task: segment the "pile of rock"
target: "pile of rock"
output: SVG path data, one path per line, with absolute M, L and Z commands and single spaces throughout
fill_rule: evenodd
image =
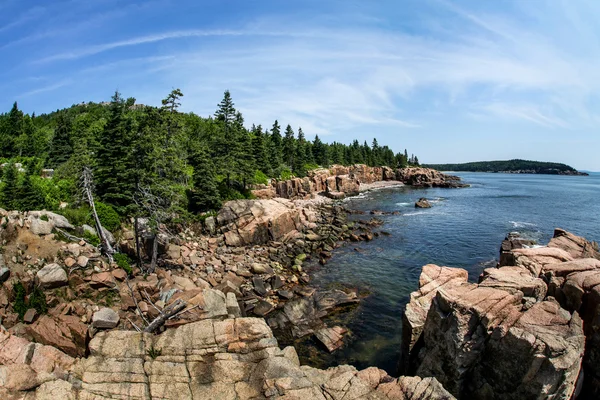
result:
M 293 346 L 281 350 L 264 320 L 252 318 L 239 318 L 220 321 L 207 320 L 190 324 L 168 331 L 158 336 L 130 331 L 100 332 L 89 344 L 90 357 L 75 359 L 51 347 L 39 345 L 0 331 L 0 398 L 69 399 L 113 399 L 117 398 L 154 399 L 270 399 L 274 398 L 307 399 L 454 399 L 434 378 L 391 377 L 383 371 L 372 367 L 358 372 L 354 367 L 344 365 L 323 370 L 301 365 Z
M 527 247 L 526 242 L 512 235 L 502 244 L 500 268 L 487 268 L 481 276 L 479 284 L 468 283 L 466 270 L 428 265 L 422 268 L 419 291 L 412 293 L 404 315 L 403 334 L 403 361 L 407 371 L 422 377 L 433 376 L 458 398 L 520 399 L 567 398 L 579 394 L 582 387 L 586 397 L 595 398 L 600 394 L 600 357 L 600 255 L 597 245 L 558 228 L 547 247 Z

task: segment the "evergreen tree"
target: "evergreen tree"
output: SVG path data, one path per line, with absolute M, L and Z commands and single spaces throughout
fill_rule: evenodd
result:
M 44 204 L 45 202 L 41 194 L 34 185 L 32 178 L 34 176 L 28 173 L 19 189 L 19 201 L 18 199 L 19 206 L 18 208 L 23 211 L 38 210 L 44 208 Z
M 115 206 L 121 212 L 125 212 L 125 207 L 132 203 L 135 186 L 135 163 L 133 159 L 131 127 L 126 117 L 126 109 L 133 103 L 132 99 L 125 101 L 117 90 L 110 104 L 108 120 L 100 136 L 100 145 L 95 176 L 96 187 L 102 200 Z
M 298 131 L 298 139 L 296 145 L 295 154 L 293 158 L 293 172 L 298 176 L 302 177 L 306 176 L 307 171 L 305 166 L 307 162 L 306 149 L 306 142 L 304 134 L 301 127 Z
M 283 159 L 287 166 L 292 167 L 294 163 L 295 141 L 294 132 L 289 123 L 286 128 L 282 143 Z
M 73 148 L 71 140 L 71 124 L 68 118 L 62 112 L 57 119 L 57 124 L 50 148 L 48 164 L 49 168 L 56 168 L 60 165 L 69 160 L 73 152 Z
M 379 166 L 381 165 L 380 148 L 378 142 L 376 138 L 374 138 L 372 144 L 371 148 L 372 152 L 372 162 L 373 166 Z
M 18 137 L 21 136 L 23 129 L 22 122 L 23 124 L 23 113 L 18 108 L 17 102 L 14 102 L 13 106 L 6 119 L 0 132 L 0 153 L 3 157 L 7 157 L 9 158 L 17 155 L 16 150 L 16 142 Z
M 317 134 L 313 142 L 312 151 L 315 161 L 320 166 L 325 168 L 329 166 L 329 157 L 328 150 L 327 146 L 323 143 Z
M 19 208 L 18 205 L 19 189 L 18 182 L 18 172 L 16 167 L 14 163 L 6 164 L 3 171 L 2 187 L 0 193 L 0 202 L 2 205 L 2 207 L 8 210 L 16 210 Z
M 280 131 L 280 127 L 276 119 L 271 130 L 270 141 L 270 155 L 271 167 L 276 170 L 282 163 L 282 139 Z
M 270 161 L 267 152 L 265 136 L 262 131 L 262 126 L 260 125 L 257 127 L 253 126 L 252 131 L 252 150 L 254 157 L 254 162 L 257 169 L 268 175 L 271 169 L 270 165 Z
M 219 192 L 217 188 L 214 165 L 208 153 L 204 148 L 199 147 L 192 156 L 192 166 L 194 167 L 193 180 L 194 186 L 191 192 L 191 196 L 190 207 L 192 211 L 199 212 L 217 209 L 220 207 L 220 199 Z

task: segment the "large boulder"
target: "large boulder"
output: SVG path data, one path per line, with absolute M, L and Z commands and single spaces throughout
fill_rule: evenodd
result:
M 487 287 L 501 289 L 513 294 L 520 292 L 522 296 L 533 298 L 537 301 L 543 300 L 546 296 L 547 290 L 547 286 L 544 280 L 532 276 L 527 269 L 519 267 L 505 267 L 501 268 L 489 268 L 485 269 L 480 277 L 480 287 Z
M 279 198 L 267 200 L 238 200 L 225 203 L 217 216 L 217 220 L 225 237 L 226 244 L 230 246 L 237 246 L 259 244 L 265 243 L 271 240 L 280 241 L 295 231 L 301 231 L 307 228 L 310 221 L 316 220 L 315 212 L 306 208 L 298 208 L 289 200 Z
M 36 276 L 39 283 L 41 287 L 48 288 L 53 288 L 63 286 L 68 283 L 68 279 L 66 271 L 59 264 L 53 263 L 45 266 L 37 272 Z
M 73 357 L 76 357 L 85 355 L 88 336 L 88 330 L 86 325 L 81 322 L 79 318 L 67 315 L 53 316 L 43 315 L 32 324 L 27 326 L 27 332 L 36 342 L 54 347 Z

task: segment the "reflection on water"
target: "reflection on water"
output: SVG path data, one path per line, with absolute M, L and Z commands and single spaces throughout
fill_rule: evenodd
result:
M 596 200 L 600 189 L 600 175 L 596 174 L 586 177 L 487 174 L 465 173 L 460 175 L 472 187 L 461 189 L 414 189 L 409 187 L 385 189 L 374 191 L 346 201 L 348 207 L 360 210 L 400 211 L 400 215 L 377 216 L 386 222 L 380 229 L 389 232 L 390 236 L 383 235 L 371 242 L 349 243 L 334 251 L 334 255 L 324 267 L 314 262 L 309 265 L 314 285 L 321 287 L 340 284 L 370 293 L 359 305 L 333 315 L 327 322 L 329 326 L 340 324 L 349 328 L 350 333 L 345 340 L 345 346 L 329 355 L 313 338 L 305 339 L 297 348 L 303 361 L 321 368 L 346 362 L 360 368 L 377 366 L 395 375 L 400 351 L 402 312 L 411 292 L 417 288 L 421 267 L 428 263 L 464 268 L 469 272 L 469 279 L 475 282 L 482 270 L 495 265 L 500 243 L 508 232 L 516 231 L 543 244 L 550 240 L 554 227 L 561 227 L 593 240 L 600 240 L 600 203 Z M 414 210 L 414 201 L 424 196 L 434 202 L 432 209 Z M 369 215 L 352 215 L 355 219 L 372 217 Z

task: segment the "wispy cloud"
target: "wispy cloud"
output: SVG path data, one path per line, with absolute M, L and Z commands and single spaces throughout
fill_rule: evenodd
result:
M 53 91 L 68 85 L 72 83 L 73 81 L 69 79 L 63 80 L 59 82 L 41 87 L 33 89 L 29 91 L 23 93 L 17 96 L 18 99 L 29 97 L 43 93 Z

